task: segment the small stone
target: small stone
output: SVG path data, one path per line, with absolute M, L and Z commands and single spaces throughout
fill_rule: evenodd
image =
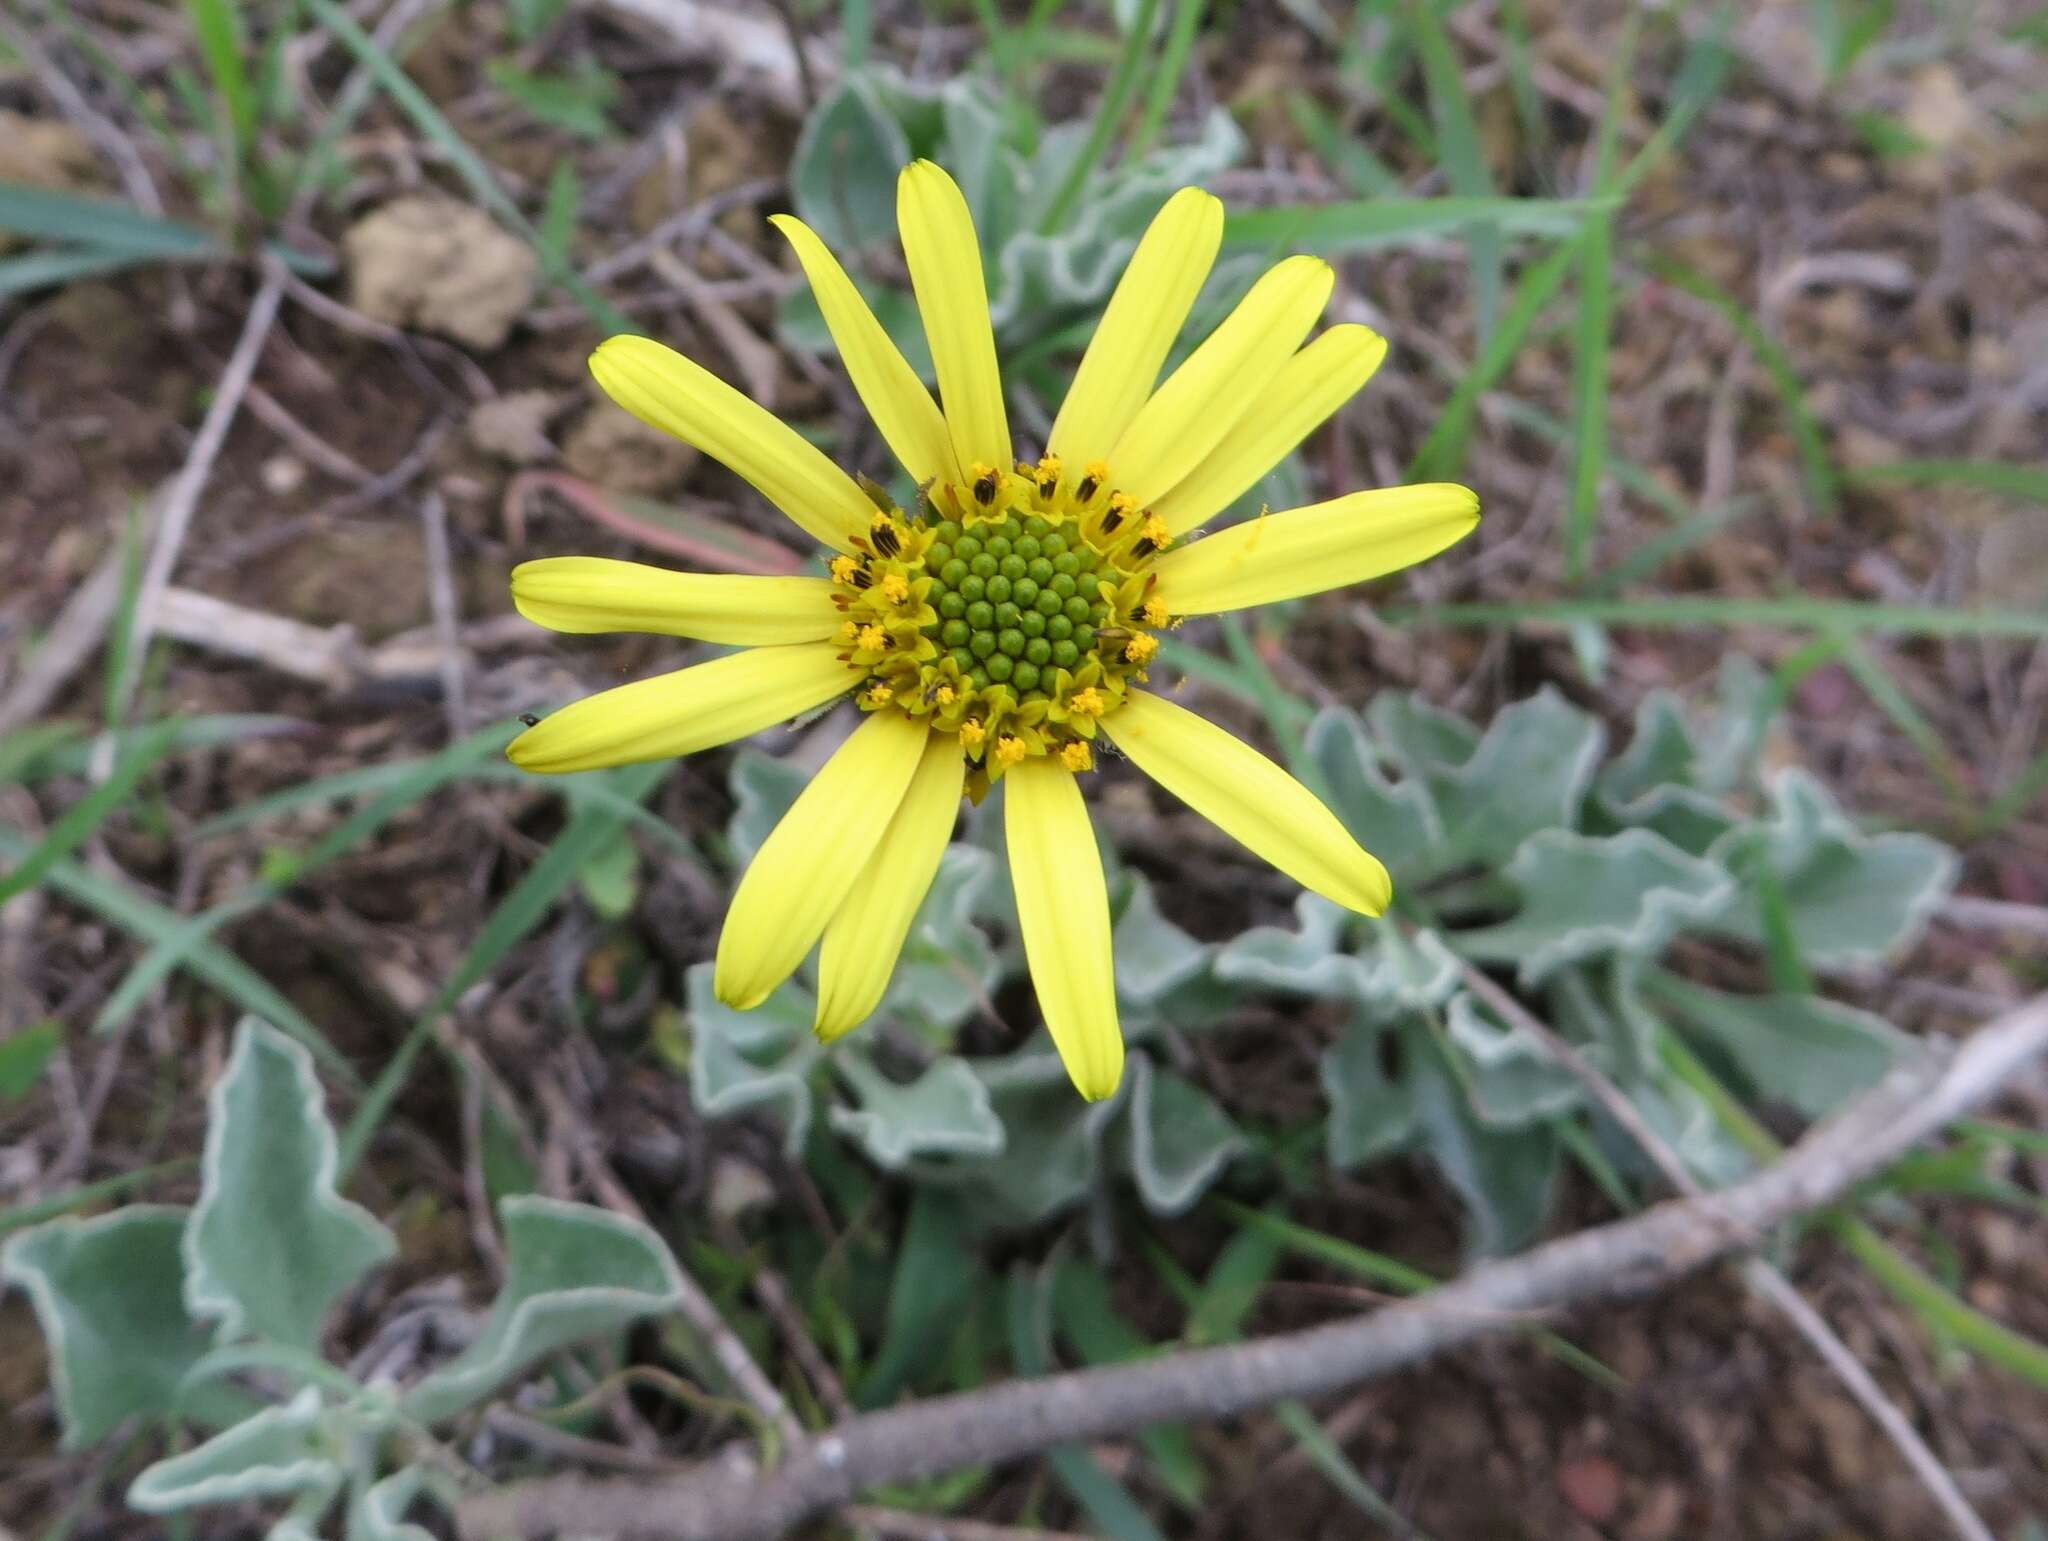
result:
M 671 492 L 685 480 L 700 456 L 693 447 L 640 421 L 609 401 L 600 401 L 572 427 L 563 444 L 563 460 L 575 474 L 618 492 L 653 496 Z
M 344 237 L 352 305 L 375 320 L 439 333 L 486 352 L 502 345 L 535 293 L 537 261 L 526 245 L 473 206 L 438 196 L 410 196 L 388 203 L 357 222 Z
M 285 496 L 295 491 L 305 482 L 307 471 L 305 464 L 294 456 L 280 453 L 264 460 L 258 473 L 264 490 L 274 496 Z
M 1622 1474 L 1612 1461 L 1603 1456 L 1590 1455 L 1571 1460 L 1558 1467 L 1556 1477 L 1559 1490 L 1573 1510 L 1593 1524 L 1604 1525 L 1613 1518 L 1619 1507 L 1622 1494 Z
M 471 443 L 479 450 L 514 466 L 527 466 L 554 458 L 555 450 L 545 431 L 548 423 L 560 407 L 561 396 L 545 390 L 521 390 L 479 403 L 472 411 L 465 426 Z

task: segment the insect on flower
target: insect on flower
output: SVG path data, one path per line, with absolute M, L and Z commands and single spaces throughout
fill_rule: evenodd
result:
M 724 462 L 831 552 L 826 578 L 698 575 L 594 557 L 532 560 L 513 572 L 513 600 L 526 618 L 566 633 L 642 631 L 742 646 L 743 651 L 576 701 L 519 735 L 507 752 L 524 769 L 554 774 L 686 754 L 738 739 L 850 693 L 864 720 L 794 803 L 742 876 L 718 945 L 714 988 L 735 1008 L 756 1007 L 820 945 L 816 1032 L 828 1041 L 858 1026 L 877 1007 L 954 827 L 961 800 L 1003 782 L 1006 839 L 1023 940 L 1044 1019 L 1080 1094 L 1096 1100 L 1114 1092 L 1123 1068 L 1105 879 L 1078 778 L 1093 771 L 1098 733 L 1173 794 L 1304 886 L 1358 912 L 1380 914 L 1392 897 L 1388 873 L 1308 790 L 1259 751 L 1145 687 L 1163 629 L 1186 619 L 1301 596 L 1380 576 L 1435 555 L 1476 526 L 1477 497 L 1448 483 L 1359 492 L 1186 538 L 1241 495 L 1365 383 L 1387 343 L 1363 325 L 1335 325 L 1304 345 L 1334 286 L 1329 266 L 1310 256 L 1281 260 L 1163 383 L 1157 377 L 1221 245 L 1222 205 L 1195 187 L 1169 198 L 1139 243 L 1080 365 L 1040 460 L 1014 460 L 975 230 L 962 194 L 942 168 L 920 160 L 898 182 L 898 228 L 937 374 L 942 412 L 815 233 L 789 215 L 774 218 L 806 273 L 854 386 L 920 493 L 908 510 L 845 472 L 773 415 L 686 358 L 644 337 L 614 336 L 590 360 L 597 382 L 623 408 Z

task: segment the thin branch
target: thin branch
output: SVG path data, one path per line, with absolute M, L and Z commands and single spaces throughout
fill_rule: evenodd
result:
M 1799 1332 L 1898 1450 L 1963 1541 L 1996 1541 L 1990 1530 L 1970 1504 L 1947 1469 L 1843 1341 L 1781 1271 L 1763 1257 L 1751 1257 L 1742 1270 L 1746 1282 Z M 1695 1200 L 1707 1192 L 1668 1144 L 1644 1120 L 1634 1104 L 1607 1075 L 1474 965 L 1462 964 L 1465 983 L 1507 1021 L 1534 1035 L 1552 1056 L 1582 1082 L 1682 1195 Z
M 648 1483 L 561 1478 L 519 1485 L 469 1499 L 461 1508 L 458 1528 L 467 1541 L 528 1541 L 595 1532 L 626 1541 L 772 1541 L 812 1515 L 847 1502 L 866 1488 L 1034 1454 L 1059 1444 L 1118 1435 L 1159 1421 L 1226 1418 L 1288 1398 L 1319 1395 L 1381 1376 L 1527 1320 L 1529 1313 L 1645 1294 L 1739 1249 L 1774 1226 L 1827 1205 L 1996 1092 L 2015 1072 L 2048 1051 L 2048 994 L 1974 1032 L 1956 1050 L 1915 1057 L 1764 1172 L 1725 1190 L 1665 1203 L 1640 1215 L 1551 1242 L 1513 1259 L 1483 1266 L 1437 1291 L 1362 1317 L 1243 1344 L 1163 1355 L 1139 1362 L 1010 1382 L 858 1417 L 794 1445 L 775 1469 L 764 1472 L 729 1452 L 677 1480 Z
M 185 461 L 166 496 L 137 592 L 131 635 L 120 678 L 115 682 L 113 719 L 125 719 L 156 622 L 157 611 L 183 547 L 193 513 L 247 389 L 277 313 L 287 274 L 282 264 L 269 257 L 263 263 L 263 279 L 245 317 L 242 330 Z M 102 780 L 111 766 L 114 739 L 108 734 L 95 746 L 93 778 Z

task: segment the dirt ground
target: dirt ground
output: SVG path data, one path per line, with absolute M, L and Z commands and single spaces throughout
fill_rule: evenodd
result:
M 1626 215 L 1625 250 L 1675 257 L 1745 299 L 1797 363 L 1811 408 L 1850 479 L 1832 517 L 1803 497 L 1799 453 L 1764 363 L 1710 306 L 1655 278 L 1622 293 L 1614 324 L 1612 447 L 1699 508 L 1746 500 L 1718 531 L 1656 571 L 1659 592 L 2048 606 L 2048 513 L 1982 491 L 1856 482 L 1857 468 L 1902 459 L 2048 460 L 2048 123 L 2038 51 L 2016 53 L 1985 6 L 1971 38 L 1823 97 L 1798 45 L 1800 6 L 1745 7 L 1732 81 Z M 218 902 L 260 871 L 270 845 L 317 834 L 325 814 L 193 841 L 201 820 L 311 777 L 441 747 L 452 731 L 650 672 L 675 652 L 660 639 L 565 641 L 507 622 L 506 573 L 528 554 L 650 554 L 530 472 L 567 472 L 734 518 L 770 542 L 786 533 L 721 467 L 643 436 L 594 403 L 583 362 L 597 335 L 575 308 L 536 299 L 503 342 L 455 344 L 365 318 L 338 280 L 291 288 L 177 566 L 177 586 L 326 631 L 342 663 L 325 679 L 292 676 L 239 633 L 159 647 L 143 695 L 153 713 L 276 713 L 289 728 L 178 759 L 145 818 L 110 825 L 91 856 L 181 912 Z M 1891 1447 L 1786 1327 L 1725 1274 L 1557 1326 L 1629 1381 L 1609 1390 L 1517 1339 L 1458 1353 L 1319 1409 L 1353 1462 L 1422 1536 L 1838 1541 L 1941 1535 L 1938 1517 Z M 0 687 L 185 456 L 255 283 L 244 266 L 87 279 L 0 308 Z M 705 198 L 727 202 L 669 246 L 713 291 L 691 305 L 641 262 L 609 287 L 664 339 L 733 373 L 763 369 L 784 415 L 858 419 L 841 377 L 772 347 L 771 300 L 787 279 L 766 225 L 798 125 L 781 105 L 592 11 L 577 42 L 622 68 L 621 136 L 578 151 L 598 199 L 575 242 L 587 267 Z M 376 1068 L 560 818 L 549 795 L 497 783 L 443 795 L 400 817 L 373 842 L 223 934 L 363 1066 Z M 1869 651 L 1934 729 L 1945 755 L 1932 764 L 1836 662 L 1803 679 L 1770 751 L 1816 770 L 1854 810 L 1957 842 L 1968 895 L 2048 905 L 2048 801 L 2038 798 L 1994 838 L 1972 838 L 1973 817 L 2041 749 L 2048 650 L 2001 641 L 1873 642 Z M 1344 596 L 1315 606 L 1274 661 L 1285 681 L 1322 700 L 1413 686 L 1480 716 L 1551 681 L 1623 733 L 1636 700 L 1655 687 L 1698 688 L 1730 646 L 1777 665 L 1805 641 L 1792 633 L 1617 630 L 1609 677 L 1590 686 L 1560 632 L 1397 629 Z M 567 914 L 526 945 L 465 1029 L 536 1110 L 544 1082 L 605 1141 L 634 1195 L 658 1218 L 690 1216 L 720 1151 L 757 1156 L 795 1206 L 801 1184 L 759 1130 L 699 1121 L 675 1080 L 627 1049 L 554 1033 L 553 994 L 589 959 L 590 919 Z M 0 1202 L 39 1196 L 198 1149 L 202 1086 L 224 1056 L 229 1008 L 177 983 L 115 1038 L 76 1037 L 43 1090 L 0 1111 Z M 1943 1458 L 2002 1538 L 2048 1522 L 2048 1405 L 2037 1391 L 1935 1342 L 1823 1238 L 1802 1238 L 1781 1259 Z M 1391 363 L 1313 452 L 1335 486 L 1396 481 L 1474 345 L 1463 263 L 1447 247 L 1343 260 L 1339 291 L 1365 297 L 1396 342 Z M 1467 473 L 1489 510 L 1478 537 L 1379 596 L 1432 603 L 1556 594 L 1564 450 L 1488 409 Z M 0 1303 L 0 1525 L 31 1538 L 92 1485 L 74 1537 L 163 1535 L 117 1504 L 133 1454 L 57 1451 L 40 1338 L 18 1296 Z M 473 1273 L 456 1089 L 440 1065 L 422 1063 L 368 1169 L 370 1207 L 408 1216 L 404 1286 Z M 1274 81 L 1330 68 L 1320 48 L 1276 10 L 1247 4 L 1201 53 L 1212 95 L 1239 108 L 1259 149 L 1216 187 L 1233 205 L 1341 195 L 1274 106 Z M 1267 1418 L 1197 1433 L 1221 1497 L 1200 1519 L 1161 1518 L 1176 1536 L 1334 1538 L 1375 1533 Z M 1 1023 L 88 1023 L 135 953 L 125 936 L 61 900 L 29 898 L 0 925 Z M 1960 1031 L 2040 985 L 2041 969 L 1999 934 L 1938 923 L 1913 954 L 1841 985 L 1913 1031 Z M 2039 1221 L 1946 1199 L 1886 1217 L 1919 1254 L 1944 1253 L 1968 1299 L 2023 1332 L 2048 1339 L 2048 1235 Z M 1455 1209 L 1425 1172 L 1395 1163 L 1334 1184 L 1314 1223 L 1429 1268 L 1457 1266 Z M 1205 1048 L 1209 1089 L 1244 1120 L 1315 1118 L 1315 1024 L 1264 1019 Z M 451 21 L 409 66 L 514 187 L 537 188 L 562 140 L 475 105 L 479 53 Z M 1583 147 L 1613 8 L 1531 4 L 1558 143 Z M 1285 913 L 1287 885 L 1217 881 L 1205 847 L 1169 866 L 1151 840 L 1135 848 L 1173 919 L 1215 938 Z M 372 114 L 347 192 L 304 235 L 335 253 L 365 212 L 447 176 L 394 119 Z M 723 896 L 691 871 L 655 878 L 628 928 L 668 989 L 713 947 Z M 717 830 L 729 811 L 721 755 L 682 767 L 652 805 L 685 833 Z M 1336 1276 L 1291 1267 L 1250 1325 L 1299 1326 L 1357 1306 Z M 1507 383 L 1557 417 L 1569 410 L 1569 320 L 1539 332 Z M 1485 96 L 1507 191 L 1561 192 L 1515 128 L 1499 90 Z M 1602 510 L 1601 558 L 1632 552 L 1666 523 L 1648 499 L 1617 493 Z M 444 575 L 465 646 L 464 694 L 451 708 L 429 639 Z M 1897 115 L 1927 148 L 1887 159 L 1852 129 L 1857 110 Z M 1656 119 L 1672 59 L 1647 56 L 1624 141 L 1638 145 Z M 103 686 L 96 661 L 76 670 L 43 715 L 93 719 Z M 64 788 L 0 792 L 7 821 L 32 831 L 62 810 Z M 1008 1523 L 1041 1483 L 1020 1473 L 986 1488 L 975 1512 Z M 1205 1266 L 1224 1236 L 1198 1219 L 1160 1227 L 1189 1264 Z M 111 190 L 59 144 L 40 169 L 66 185 Z M 1137 825 L 1169 816 L 1133 781 L 1106 794 Z M 1172 1304 L 1134 1281 L 1126 1305 L 1170 1337 Z M 0 77 L 0 109 L 52 116 L 30 82 Z M 1612 1217 L 1596 1192 L 1572 1191 L 1556 1230 Z M 916 13 L 889 6 L 880 33 L 915 57 Z M 972 39 L 961 25 L 930 26 L 930 58 L 959 58 Z M 429 560 L 427 502 L 445 509 L 450 562 Z M 2048 1093 L 2000 1110 L 2038 1127 Z M 873 472 L 885 453 L 871 433 L 853 440 Z M 536 1111 L 543 1163 L 562 1132 Z M 1055 1494 L 1046 1522 L 1084 1527 Z

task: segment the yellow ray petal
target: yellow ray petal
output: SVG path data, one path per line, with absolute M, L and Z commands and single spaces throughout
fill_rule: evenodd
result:
M 948 173 L 926 159 L 908 165 L 899 176 L 897 204 L 899 233 L 937 375 L 944 412 L 958 464 L 966 474 L 979 462 L 1007 472 L 1012 462 L 1011 445 L 977 238 L 965 197 Z
M 743 876 L 727 914 L 717 950 L 713 987 L 720 1001 L 740 1009 L 754 1008 L 792 973 L 816 941 L 873 854 L 919 764 L 930 730 L 895 710 L 871 713 L 817 774 L 768 837 Z
M 1298 256 L 1282 261 L 1263 275 L 1226 319 L 1183 362 L 1142 407 L 1107 458 L 1115 484 L 1148 506 L 1190 473 L 1246 411 L 1256 408 L 1266 387 L 1299 346 L 1327 302 L 1334 283 L 1333 270 L 1319 258 Z
M 1479 520 L 1477 495 L 1456 484 L 1419 485 L 1357 492 L 1329 501 L 1252 519 L 1175 548 L 1156 561 L 1157 597 L 1175 614 L 1204 614 L 1244 608 L 1342 587 L 1404 568 L 1439 553 L 1469 533 Z
M 1133 689 L 1119 708 L 1104 718 L 1101 726 L 1134 763 L 1166 789 L 1265 860 L 1310 889 L 1346 907 L 1372 916 L 1382 913 L 1391 898 L 1391 880 L 1383 864 L 1360 847 L 1336 817 L 1317 798 L 1277 764 L 1221 728 L 1158 695 Z
M 774 215 L 769 221 L 786 236 L 797 256 L 853 384 L 886 442 L 915 482 L 961 480 L 946 422 L 929 394 L 825 243 L 807 226 L 791 215 Z
M 1221 240 L 1225 212 L 1219 199 L 1192 186 L 1176 192 L 1155 216 L 1121 277 L 1077 371 L 1050 433 L 1048 450 L 1076 468 L 1107 457 L 1147 399 L 1165 359 L 1209 273 Z
M 956 737 L 928 733 L 928 742 L 901 803 L 846 899 L 825 927 L 820 953 L 815 1031 L 821 1040 L 831 1042 L 865 1021 L 882 1000 L 910 927 L 938 869 L 955 824 L 964 782 L 965 762 Z
M 622 335 L 609 338 L 592 355 L 588 365 L 601 388 L 620 406 L 648 424 L 696 446 L 748 481 L 796 524 L 825 545 L 850 552 L 852 536 L 867 530 L 875 508 L 857 484 L 813 445 L 745 395 L 675 351 L 641 336 Z
M 824 579 L 686 573 L 628 561 L 588 557 L 556 557 L 520 563 L 511 574 L 512 597 L 520 614 L 537 624 L 564 633 L 635 632 L 685 637 L 726 644 L 753 646 L 821 641 L 832 637 L 845 617 L 833 602 L 834 586 Z
M 507 755 L 520 768 L 541 773 L 565 773 L 689 754 L 748 735 L 810 709 L 851 688 L 857 679 L 832 644 L 810 643 L 792 646 L 756 648 L 589 696 L 560 709 L 512 740 Z
M 1222 510 L 1265 475 L 1319 425 L 1354 395 L 1379 367 L 1387 351 L 1387 340 L 1362 325 L 1346 324 L 1330 328 L 1289 359 L 1270 382 L 1251 411 L 1246 412 L 1187 476 L 1150 505 L 1176 536 L 1193 529 Z
M 1051 757 L 1034 756 L 1012 767 L 1004 780 L 1006 845 L 1023 941 L 1042 1015 L 1075 1086 L 1090 1102 L 1112 1095 L 1119 1082 L 1125 1057 L 1116 1004 L 1107 891 L 1094 834 L 1075 775 Z

